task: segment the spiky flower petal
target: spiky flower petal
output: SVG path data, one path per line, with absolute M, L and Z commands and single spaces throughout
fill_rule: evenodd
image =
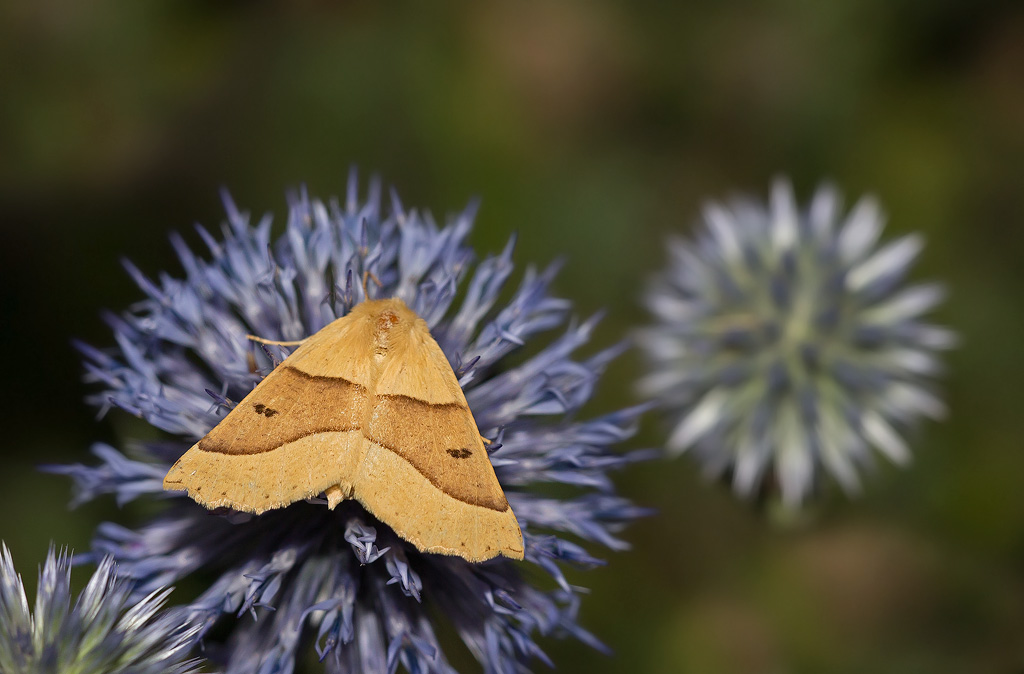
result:
M 309 635 L 330 672 L 452 671 L 436 636 L 435 619 L 446 620 L 488 672 L 522 672 L 532 658 L 547 660 L 535 640 L 539 635 L 575 637 L 595 646 L 599 643 L 576 623 L 579 589 L 566 582 L 561 565 L 588 567 L 603 563 L 580 544 L 617 549 L 628 547 L 614 534 L 643 511 L 616 495 L 608 474 L 649 454 L 608 451 L 631 435 L 639 407 L 588 420 L 575 418 L 617 347 L 578 362 L 571 355 L 588 341 L 595 320 L 574 323 L 539 347 L 544 334 L 566 323 L 571 304 L 547 294 L 555 269 L 528 270 L 505 304 L 498 300 L 513 270 L 511 241 L 501 254 L 474 264 L 474 253 L 465 243 L 475 214 L 471 207 L 440 228 L 431 218 L 405 209 L 394 196 L 385 215 L 376 183 L 362 202 L 353 176 L 344 205 L 294 194 L 283 235 L 274 238 L 269 217 L 254 225 L 227 198 L 228 219 L 219 238 L 199 229 L 210 253 L 204 260 L 176 236 L 173 242 L 186 272 L 183 280 L 165 274 L 155 283 L 128 266 L 147 298 L 131 312 L 110 318 L 118 348 L 104 351 L 83 346 L 90 375 L 103 386 L 94 403 L 122 408 L 180 439 L 177 443 L 140 445 L 131 459 L 105 444 L 94 448 L 100 465 L 57 468 L 75 478 L 78 502 L 110 492 L 122 503 L 145 495 L 168 499 L 168 510 L 138 531 L 104 523 L 94 541 L 95 554 L 112 554 L 143 592 L 199 571 L 215 579 L 188 609 L 207 628 L 219 622 L 229 636 L 222 650 L 227 672 L 291 672 L 304 634 Z M 380 281 L 375 297 L 399 296 L 425 320 L 455 369 L 482 434 L 499 439 L 491 449 L 494 469 L 524 532 L 526 563 L 500 559 L 477 565 L 455 557 L 422 554 L 352 501 L 330 512 L 323 503 L 300 503 L 256 517 L 212 514 L 185 497 L 162 492 L 160 480 L 172 462 L 208 430 L 289 352 L 285 347 L 255 347 L 246 334 L 281 340 L 302 339 L 345 313 L 364 298 L 360 280 L 367 270 Z M 556 498 L 531 489 L 546 483 L 573 487 Z M 532 585 L 538 575 L 527 568 L 535 567 L 555 580 L 546 590 Z M 512 365 L 504 358 L 515 350 L 526 354 Z
M 34 611 L 30 609 L 21 577 L 16 571 L 8 548 L 5 543 L 0 550 L 0 672 L 15 674 L 191 674 L 198 671 L 199 661 L 188 657 L 202 625 L 191 623 L 184 611 L 162 609 L 170 589 L 156 588 L 134 604 L 130 599 L 132 581 L 118 575 L 112 557 L 104 558 L 73 605 L 70 586 L 71 559 L 65 550 L 57 552 L 51 547 L 40 573 Z
M 695 238 L 671 242 L 671 261 L 644 299 L 658 322 L 639 337 L 650 363 L 650 374 L 639 383 L 644 394 L 658 399 L 675 424 L 667 445 L 672 452 L 691 451 L 711 476 L 730 475 L 735 491 L 746 496 L 775 481 L 784 500 L 792 505 L 806 498 L 825 471 L 851 493 L 859 488 L 858 468 L 870 463 L 872 446 L 895 463 L 906 464 L 911 456 L 902 434 L 921 417 L 942 418 L 945 406 L 931 390 L 931 381 L 941 368 L 937 352 L 950 348 L 956 340 L 950 331 L 927 323 L 922 317 L 942 300 L 943 290 L 938 284 L 905 285 L 905 279 L 924 242 L 915 233 L 878 247 L 884 219 L 875 200 L 865 197 L 844 217 L 837 192 L 829 186 L 820 188 L 807 208 L 799 210 L 788 182 L 775 183 L 768 207 L 745 198 L 706 207 Z

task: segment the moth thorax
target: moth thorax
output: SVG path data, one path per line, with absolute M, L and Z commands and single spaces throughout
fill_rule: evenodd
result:
M 379 314 L 376 323 L 374 334 L 374 348 L 375 356 L 381 358 L 386 355 L 390 345 L 391 335 L 391 331 L 394 325 L 399 322 L 399 317 L 393 311 L 385 310 Z

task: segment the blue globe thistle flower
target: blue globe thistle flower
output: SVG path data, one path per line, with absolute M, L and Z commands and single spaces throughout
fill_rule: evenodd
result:
M 807 208 L 799 210 L 788 182 L 777 181 L 768 206 L 746 199 L 707 206 L 694 240 L 671 241 L 671 262 L 646 295 L 645 302 L 658 321 L 638 338 L 650 362 L 650 373 L 638 384 L 643 393 L 656 398 L 675 423 L 667 444 L 672 453 L 692 452 L 710 477 L 727 476 L 738 493 L 746 497 L 767 487 L 778 489 L 784 502 L 793 506 L 807 497 L 827 471 L 851 494 L 859 489 L 858 469 L 872 464 L 871 446 L 898 465 L 911 458 L 903 433 L 921 417 L 941 418 L 946 408 L 931 390 L 930 380 L 942 369 L 937 353 L 954 345 L 952 332 L 925 322 L 922 317 L 942 300 L 943 290 L 938 284 L 905 285 L 905 279 L 924 242 L 914 233 L 877 247 L 884 220 L 876 201 L 865 197 L 844 217 L 836 189 L 821 187 Z
M 93 448 L 100 464 L 57 467 L 76 481 L 76 503 L 109 493 L 123 503 L 145 495 L 168 500 L 167 511 L 139 530 L 102 523 L 92 545 L 96 555 L 112 555 L 143 593 L 196 572 L 215 579 L 187 609 L 205 628 L 222 623 L 228 636 L 219 652 L 228 672 L 291 673 L 303 640 L 311 640 L 329 672 L 453 672 L 438 641 L 435 621 L 443 617 L 487 672 L 522 672 L 533 657 L 548 662 L 536 638 L 572 636 L 598 649 L 604 646 L 576 622 L 580 591 L 563 576 L 562 564 L 586 568 L 603 564 L 580 543 L 620 550 L 629 547 L 615 533 L 644 511 L 616 494 L 608 473 L 649 456 L 648 452 L 612 453 L 609 448 L 631 436 L 640 408 L 626 409 L 586 421 L 575 418 L 618 346 L 577 361 L 572 354 L 587 341 L 597 318 L 574 322 L 540 348 L 525 349 L 568 320 L 570 304 L 547 293 L 556 268 L 530 269 L 505 303 L 498 300 L 513 269 L 511 240 L 502 253 L 473 264 L 474 253 L 465 243 L 475 215 L 472 206 L 442 226 L 391 198 L 390 214 L 383 213 L 379 185 L 373 182 L 367 199 L 360 202 L 354 174 L 344 204 L 312 200 L 304 191 L 291 196 L 286 230 L 275 240 L 269 216 L 254 225 L 225 197 L 228 217 L 220 239 L 199 228 L 210 258 L 200 258 L 177 236 L 172 241 L 185 270 L 183 280 L 164 275 L 156 282 L 127 267 L 147 298 L 127 314 L 109 317 L 118 348 L 103 351 L 82 345 L 90 376 L 103 386 L 92 402 L 124 409 L 181 440 L 136 446 L 131 457 L 103 444 Z M 302 502 L 258 516 L 213 514 L 180 494 L 164 492 L 160 483 L 171 464 L 288 354 L 289 348 L 253 345 L 246 333 L 281 341 L 308 337 L 364 299 L 360 281 L 365 271 L 380 279 L 374 297 L 399 297 L 423 319 L 453 365 L 482 434 L 496 438 L 490 459 L 524 534 L 525 562 L 497 559 L 477 565 L 456 557 L 420 553 L 355 502 L 346 501 L 332 513 L 323 502 Z M 531 489 L 539 485 L 569 485 L 555 497 Z M 537 569 L 554 580 L 547 589 L 535 585 Z M 521 349 L 526 356 L 512 364 L 505 357 Z
M 190 623 L 183 610 L 162 610 L 170 589 L 156 588 L 135 604 L 129 599 L 132 582 L 118 575 L 112 558 L 104 558 L 73 605 L 70 586 L 71 559 L 65 550 L 56 553 L 52 545 L 40 573 L 34 611 L 30 609 L 22 579 L 16 571 L 8 548 L 4 543 L 0 549 L 0 672 L 29 674 L 191 674 L 199 671 L 199 660 L 188 658 L 202 625 Z

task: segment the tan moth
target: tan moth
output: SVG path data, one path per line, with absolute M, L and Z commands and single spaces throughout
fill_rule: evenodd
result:
M 500 555 L 522 560 L 524 551 L 521 531 L 493 470 L 473 416 L 453 370 L 423 320 L 399 299 L 366 300 L 304 341 L 205 436 L 172 466 L 163 482 L 164 490 L 187 490 L 190 497 L 208 508 L 226 507 L 256 514 L 324 493 L 331 509 L 351 497 L 423 552 L 457 555 L 475 563 Z

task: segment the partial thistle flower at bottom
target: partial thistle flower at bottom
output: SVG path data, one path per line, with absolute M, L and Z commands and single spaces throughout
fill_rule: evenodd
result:
M 707 207 L 693 237 L 670 241 L 670 262 L 644 297 L 656 321 L 638 336 L 649 363 L 649 373 L 638 385 L 643 394 L 657 400 L 673 427 L 667 444 L 670 453 L 691 453 L 710 477 L 725 477 L 742 496 L 779 494 L 783 502 L 793 507 L 808 498 L 829 474 L 850 494 L 860 490 L 860 472 L 873 465 L 873 449 L 900 466 L 912 459 L 905 435 L 922 417 L 942 419 L 946 408 L 933 389 L 934 377 L 942 371 L 939 354 L 955 344 L 953 332 L 929 323 L 924 316 L 943 299 L 944 289 L 936 283 L 907 284 L 906 278 L 924 243 L 920 235 L 910 234 L 879 246 L 884 218 L 875 199 L 863 198 L 845 215 L 835 188 L 820 187 L 807 207 L 798 207 L 789 183 L 777 181 L 767 205 L 743 198 Z
M 137 530 L 105 522 L 93 540 L 94 555 L 113 555 L 122 570 L 138 581 L 137 593 L 195 574 L 213 580 L 186 609 L 205 627 L 207 653 L 224 663 L 226 673 L 289 673 L 311 648 L 330 672 L 452 672 L 437 631 L 454 632 L 487 672 L 525 672 L 534 660 L 550 664 L 539 639 L 572 637 L 601 650 L 605 646 L 576 622 L 582 590 L 566 581 L 562 567 L 589 568 L 603 564 L 595 549 L 625 550 L 628 546 L 616 533 L 645 511 L 617 494 L 609 474 L 650 455 L 611 449 L 631 437 L 640 407 L 589 419 L 576 418 L 618 348 L 606 349 L 579 361 L 572 355 L 588 341 L 596 320 L 570 320 L 571 304 L 547 293 L 556 269 L 527 270 L 517 289 L 498 301 L 513 270 L 511 241 L 501 254 L 478 261 L 465 241 L 475 217 L 472 207 L 439 227 L 430 217 L 404 208 L 394 195 L 385 214 L 376 182 L 362 201 L 353 177 L 344 202 L 321 202 L 301 193 L 292 196 L 283 234 L 273 237 L 270 217 L 254 224 L 227 199 L 228 218 L 219 237 L 199 229 L 209 254 L 198 256 L 177 236 L 173 242 L 185 271 L 183 279 L 164 274 L 156 282 L 128 266 L 147 298 L 129 312 L 109 318 L 117 346 L 109 350 L 82 346 L 90 377 L 101 385 L 95 404 L 129 411 L 178 440 L 137 445 L 128 455 L 103 444 L 93 448 L 100 464 L 50 468 L 74 477 L 77 503 L 113 493 L 120 503 L 143 497 L 167 500 L 167 510 Z M 323 500 L 302 501 L 256 516 L 208 511 L 180 493 L 164 492 L 161 483 L 172 463 L 209 430 L 292 350 L 288 347 L 255 345 L 246 335 L 278 340 L 302 340 L 361 303 L 367 289 L 375 297 L 399 297 L 424 320 L 455 371 L 482 435 L 492 440 L 490 462 L 523 532 L 525 562 L 499 558 L 476 564 L 455 556 L 422 553 L 355 502 L 347 499 L 332 511 Z M 533 488 L 545 485 L 569 485 L 555 498 Z M 539 571 L 550 580 L 536 585 Z M 514 364 L 505 357 L 524 353 Z
M 9 549 L 4 543 L 0 549 L 0 672 L 15 674 L 196 674 L 201 661 L 189 657 L 202 626 L 191 622 L 184 610 L 163 608 L 171 589 L 156 588 L 138 601 L 130 600 L 132 581 L 118 576 L 116 566 L 111 558 L 102 559 L 86 586 L 73 603 L 71 588 L 71 558 L 66 551 L 57 552 L 51 547 L 39 574 L 34 610 L 30 608 L 21 576 L 16 572 Z

